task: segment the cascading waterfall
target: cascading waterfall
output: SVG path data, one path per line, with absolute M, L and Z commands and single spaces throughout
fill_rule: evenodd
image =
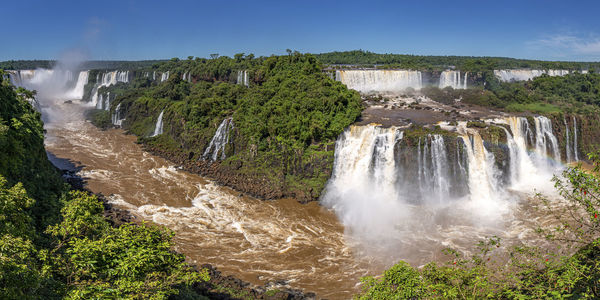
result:
M 531 128 L 526 117 L 510 117 L 487 121 L 489 126 L 498 126 L 506 135 L 507 145 L 500 147 L 484 141 L 477 128 L 468 128 L 466 121 L 442 127 L 448 131 L 448 135 L 434 134 L 415 136 L 394 127 L 386 128 L 376 125 L 352 126 L 340 135 L 336 143 L 333 173 L 327 185 L 321 200 L 324 205 L 333 209 L 351 233 L 369 238 L 384 231 L 393 237 L 402 232 L 410 232 L 414 216 L 406 213 L 415 209 L 444 213 L 459 206 L 466 210 L 474 222 L 489 223 L 508 211 L 515 199 L 524 193 L 531 193 L 534 189 L 545 192 L 552 192 L 551 176 L 560 171 L 561 165 L 546 157 L 551 155 L 556 161 L 560 161 L 557 140 L 552 131 L 550 120 L 544 117 L 535 117 L 535 128 Z M 496 157 L 494 148 L 507 154 Z
M 184 72 L 182 75 L 182 80 L 190 82 L 192 82 L 191 76 L 191 72 L 187 71 L 189 72 Z
M 225 146 L 228 145 L 230 132 L 234 127 L 233 123 L 232 118 L 227 118 L 222 121 L 210 142 L 208 146 L 205 150 L 203 154 L 203 159 L 209 159 L 215 162 L 219 157 L 219 153 L 221 153 L 220 158 L 222 160 L 226 158 L 225 150 Z
M 74 99 L 82 99 L 84 94 L 84 88 L 85 86 L 88 82 L 89 71 L 81 71 L 79 73 L 77 82 L 74 88 L 69 92 L 68 93 L 68 97 Z
M 347 85 L 348 88 L 367 93 L 370 92 L 399 92 L 411 88 L 417 90 L 421 89 L 423 85 L 422 75 L 420 71 L 402 70 L 338 70 L 336 73 L 336 79 Z
M 482 209 L 485 214 L 490 213 L 492 209 L 498 207 L 497 203 L 493 203 L 497 200 L 497 190 L 501 185 L 496 175 L 498 172 L 495 167 L 494 155 L 486 149 L 482 139 L 477 130 L 467 128 L 466 122 L 460 122 L 457 128 L 466 147 L 468 156 L 468 182 L 470 197 L 471 201 Z
M 563 76 L 569 74 L 569 70 L 539 70 L 517 69 L 513 69 L 511 70 L 494 70 L 494 75 L 502 81 L 506 82 L 515 81 L 526 81 L 542 75 L 547 74 L 550 76 Z
M 566 162 L 568 163 L 572 162 L 571 149 L 569 131 L 569 127 L 566 118 L 563 118 L 563 122 L 565 127 L 566 134 L 565 132 L 566 138 Z
M 104 87 L 108 87 L 116 84 L 120 82 L 127 83 L 129 82 L 129 71 L 113 71 L 109 72 L 103 73 L 101 79 L 99 73 L 97 76 L 97 80 L 96 84 L 92 90 L 92 97 L 91 101 L 92 105 L 98 109 L 102 109 L 103 105 L 102 101 L 99 101 L 99 95 L 98 93 L 100 88 Z
M 574 140 L 573 147 L 573 151 L 575 159 L 575 161 L 579 161 L 578 153 L 578 149 L 577 132 L 577 121 L 575 116 L 572 117 L 573 121 L 573 132 Z
M 155 127 L 154 134 L 153 132 L 152 137 L 159 135 L 163 133 L 163 118 L 164 110 L 162 110 L 158 117 Z
M 247 87 L 249 86 L 248 76 L 248 72 L 246 70 L 242 71 L 240 69 L 237 74 L 237 84 L 243 85 Z
M 459 71 L 443 71 L 440 76 L 439 87 L 440 88 L 451 87 L 454 89 L 466 89 L 467 87 L 467 77 L 468 73 L 464 73 L 464 77 L 461 81 L 461 72 Z
M 109 111 L 110 109 L 110 92 L 107 92 L 107 95 L 104 100 L 105 101 L 104 106 L 104 110 Z
M 118 103 L 112 115 L 112 123 L 113 125 L 121 127 L 122 126 L 122 122 L 125 120 L 124 115 L 124 114 L 121 109 L 121 103 Z
M 164 81 L 168 80 L 169 76 L 169 71 L 162 73 L 161 78 L 161 82 L 165 82 Z
M 543 116 L 539 116 L 534 118 L 535 122 L 536 132 L 536 151 L 540 157 L 545 157 L 548 153 L 548 149 L 550 149 L 553 155 L 555 162 L 560 163 L 561 159 L 560 152 L 557 139 L 552 132 L 552 125 L 549 119 Z
M 153 74 L 152 79 L 153 77 L 153 81 L 156 81 L 156 71 L 154 71 Z

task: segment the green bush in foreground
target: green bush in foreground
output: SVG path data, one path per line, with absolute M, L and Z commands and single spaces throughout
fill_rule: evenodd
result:
M 479 252 L 471 257 L 463 257 L 453 250 L 444 250 L 454 258 L 443 265 L 433 262 L 421 268 L 414 268 L 402 261 L 386 271 L 379 277 L 363 277 L 363 291 L 354 298 L 361 299 L 542 299 L 548 298 L 599 299 L 600 293 L 600 180 L 596 174 L 600 171 L 600 160 L 598 155 L 589 155 L 595 166 L 593 172 L 585 171 L 579 166 L 568 168 L 563 174 L 564 179 L 554 177 L 555 186 L 565 200 L 565 205 L 556 205 L 538 195 L 538 199 L 544 204 L 540 209 L 556 218 L 557 224 L 554 228 L 539 228 L 538 233 L 543 235 L 556 250 L 552 251 L 547 247 L 516 246 L 511 249 L 506 258 L 502 258 L 499 239 L 494 237 L 478 245 Z

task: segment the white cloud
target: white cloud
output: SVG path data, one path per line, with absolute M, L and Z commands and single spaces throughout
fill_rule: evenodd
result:
M 556 57 L 568 57 L 576 59 L 596 59 L 600 58 L 600 37 L 593 34 L 589 34 L 584 36 L 572 34 L 553 34 L 528 43 L 528 46 L 534 50 L 541 51 Z

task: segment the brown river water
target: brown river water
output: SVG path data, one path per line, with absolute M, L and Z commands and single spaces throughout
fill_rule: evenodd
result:
M 206 178 L 177 169 L 173 163 L 142 150 L 135 137 L 116 129 L 103 131 L 82 119 L 83 108 L 76 104 L 60 104 L 55 110 L 60 110 L 60 121 L 46 121 L 46 149 L 58 159 L 67 160 L 77 168 L 92 192 L 104 194 L 114 205 L 128 210 L 144 219 L 167 226 L 176 232 L 177 250 L 185 254 L 191 262 L 200 264 L 211 263 L 222 272 L 256 284 L 285 279 L 291 287 L 315 292 L 321 297 L 332 299 L 350 298 L 356 291 L 356 285 L 360 277 L 367 273 L 367 263 L 355 259 L 345 240 L 343 227 L 337 220 L 335 214 L 315 203 L 303 205 L 292 199 L 265 201 L 245 196 L 229 188 L 221 186 Z M 369 270 L 382 270 L 371 266 Z
M 369 243 L 357 241 L 346 231 L 334 213 L 315 202 L 303 205 L 292 199 L 265 201 L 246 196 L 203 177 L 180 170 L 173 163 L 144 151 L 134 137 L 116 129 L 102 131 L 83 119 L 84 107 L 77 104 L 61 104 L 53 105 L 46 114 L 46 147 L 52 159 L 56 164 L 78 169 L 91 191 L 104 194 L 114 205 L 128 210 L 140 218 L 167 226 L 176 232 L 175 239 L 178 251 L 185 254 L 190 262 L 199 264 L 210 263 L 226 274 L 257 284 L 285 280 L 290 287 L 315 292 L 320 298 L 347 299 L 360 290 L 358 283 L 361 276 L 379 274 L 393 263 L 403 258 L 414 265 L 421 265 L 431 260 L 444 260 L 440 250 L 447 246 L 468 252 L 473 250 L 477 241 L 487 236 L 497 234 L 508 240 L 529 240 L 533 238 L 532 229 L 540 218 L 530 206 L 523 203 L 514 203 L 509 215 L 501 218 L 501 222 L 475 227 L 463 217 L 469 213 L 469 209 L 437 212 L 427 209 L 411 211 L 410 219 L 419 220 L 406 227 L 403 244 L 397 248 L 386 246 L 385 254 L 368 250 Z

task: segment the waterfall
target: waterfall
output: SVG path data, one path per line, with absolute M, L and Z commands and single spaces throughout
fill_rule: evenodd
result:
M 552 152 L 555 162 L 560 163 L 561 161 L 560 152 L 557 139 L 552 132 L 552 125 L 549 119 L 543 116 L 539 116 L 534 118 L 535 122 L 536 132 L 536 151 L 540 157 L 545 157 L 548 152 L 548 147 Z
M 488 152 L 484 145 L 483 140 L 477 130 L 466 128 L 466 122 L 459 122 L 457 129 L 461 135 L 461 137 L 466 146 L 468 157 L 468 183 L 470 198 L 471 201 L 482 209 L 486 213 L 491 212 L 491 209 L 497 207 L 497 203 L 493 203 L 497 200 L 499 194 L 498 191 L 501 185 L 496 175 L 498 172 L 495 167 L 495 159 L 492 153 Z
M 121 103 L 119 103 L 116 107 L 112 115 L 112 123 L 113 125 L 121 127 L 122 125 L 123 120 L 125 120 L 124 116 L 123 118 L 123 113 L 121 110 Z
M 460 71 L 443 71 L 440 76 L 439 87 L 441 89 L 447 87 L 451 87 L 454 89 L 466 89 L 467 87 L 467 74 L 469 73 L 465 73 L 464 78 L 461 82 L 461 75 Z
M 560 172 L 560 165 L 546 158 L 546 154 L 556 156 L 556 138 L 552 134 L 548 118 L 535 117 L 535 128 L 531 128 L 526 117 L 509 117 L 485 122 L 490 126 L 499 126 L 506 135 L 506 146 L 495 146 L 483 140 L 479 129 L 468 128 L 466 120 L 454 125 L 445 124 L 442 128 L 449 134 L 425 134 L 421 131 L 394 127 L 385 128 L 379 125 L 351 126 L 340 135 L 336 142 L 333 171 L 321 198 L 321 204 L 333 209 L 352 236 L 370 239 L 375 236 L 385 236 L 389 239 L 401 239 L 404 233 L 422 229 L 423 218 L 429 218 L 428 223 L 436 235 L 443 227 L 443 217 L 471 218 L 469 222 L 494 222 L 501 219 L 521 193 L 531 194 L 535 190 L 545 192 L 553 191 L 551 180 L 553 174 Z M 449 215 L 458 210 L 466 210 L 466 215 Z M 412 212 L 428 212 L 417 215 Z
M 151 136 L 153 137 L 159 135 L 163 133 L 163 120 L 164 108 L 159 115 L 156 123 L 154 132 Z
M 572 117 L 573 121 L 573 133 L 574 137 L 573 150 L 575 161 L 579 161 L 578 153 L 578 149 L 577 132 L 577 124 L 576 117 L 574 116 Z
M 243 85 L 247 87 L 249 86 L 248 76 L 248 72 L 244 70 L 244 71 L 239 70 L 237 76 L 237 84 Z
M 110 109 L 110 92 L 108 92 L 106 97 L 105 100 L 104 106 L 104 110 L 109 111 Z
M 517 69 L 510 70 L 494 70 L 494 75 L 502 81 L 506 82 L 515 81 L 525 81 L 530 80 L 543 74 L 547 74 L 550 76 L 563 76 L 569 74 L 569 70 L 539 70 Z
M 153 81 L 156 81 L 156 71 L 153 71 L 153 77 L 152 75 Z
M 205 150 L 203 154 L 204 159 L 210 159 L 215 162 L 219 157 L 219 151 L 221 154 L 220 159 L 222 160 L 226 158 L 225 147 L 229 141 L 229 136 L 230 132 L 234 127 L 233 123 L 232 118 L 227 118 L 222 121 L 210 142 L 208 146 Z
M 366 93 L 371 92 L 398 92 L 406 90 L 408 87 L 417 90 L 422 89 L 422 75 L 420 71 L 400 70 L 341 70 L 336 72 L 336 79 L 347 85 L 351 89 Z
M 572 162 L 571 151 L 570 141 L 569 130 L 568 124 L 566 118 L 563 118 L 563 122 L 565 126 L 566 136 L 566 148 L 565 146 L 566 152 L 566 162 L 568 163 Z
M 448 179 L 450 175 L 448 165 L 446 149 L 443 137 L 439 135 L 434 135 L 431 144 L 431 155 L 433 174 L 432 178 L 432 182 L 433 192 L 438 202 L 442 202 L 444 198 L 448 197 L 449 193 L 449 184 Z
M 85 86 L 88 82 L 89 71 L 81 71 L 79 73 L 77 82 L 74 88 L 68 93 L 69 97 L 69 98 L 76 99 L 83 99 L 84 89 Z
M 512 135 L 503 127 L 507 136 L 509 151 L 509 167 L 510 169 L 509 180 L 513 189 L 526 191 L 532 187 L 549 182 L 551 176 L 544 176 L 548 170 L 553 169 L 553 166 L 548 164 L 545 158 L 545 152 L 543 157 L 539 157 L 537 152 L 528 153 L 528 140 L 530 145 L 533 145 L 532 138 L 533 134 L 530 129 L 527 119 L 523 117 L 509 117 L 505 120 L 509 126 Z
M 103 105 L 98 93 L 100 88 L 104 87 L 108 87 L 116 84 L 120 82 L 127 83 L 129 82 L 129 71 L 113 71 L 107 72 L 102 74 L 100 79 L 100 74 L 97 75 L 97 80 L 96 84 L 92 90 L 92 97 L 91 101 L 93 106 L 99 109 L 102 109 Z
M 165 82 L 164 81 L 168 80 L 169 76 L 169 71 L 162 73 L 161 78 L 161 82 Z
M 187 71 L 182 74 L 182 80 L 190 82 L 192 82 L 191 76 L 191 72 Z

